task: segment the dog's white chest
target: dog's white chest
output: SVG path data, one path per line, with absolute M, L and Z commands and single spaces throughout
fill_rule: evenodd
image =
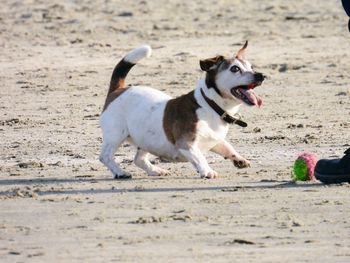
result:
M 212 120 L 208 119 L 210 120 L 201 120 L 198 122 L 197 139 L 198 145 L 201 151 L 205 152 L 210 150 L 211 149 L 219 142 L 225 139 L 226 136 L 228 132 L 228 125 L 224 125 L 220 123 L 219 122 L 218 124 L 216 120 Z

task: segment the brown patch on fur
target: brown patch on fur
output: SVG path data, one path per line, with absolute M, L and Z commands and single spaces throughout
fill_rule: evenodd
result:
M 197 102 L 194 96 L 194 90 L 189 93 L 168 101 L 165 109 L 163 121 L 163 127 L 168 140 L 174 144 L 182 140 L 186 140 L 188 142 L 194 142 L 195 138 L 198 120 L 197 116 L 196 111 L 200 106 Z
M 107 95 L 103 109 L 104 112 L 106 109 L 109 105 L 109 104 L 119 97 L 121 94 L 128 90 L 129 87 L 122 87 L 124 88 L 119 88 L 113 91 Z
M 232 60 L 228 59 L 222 59 L 217 66 L 217 67 L 211 70 L 207 71 L 206 80 L 206 81 L 210 80 L 210 82 L 215 83 L 216 76 L 219 72 L 224 70 L 227 69 L 232 62 Z M 216 84 L 215 85 L 216 87 Z
M 130 70 L 135 64 L 133 64 L 124 60 L 121 60 L 115 67 L 111 78 L 109 90 L 107 95 L 103 109 L 103 111 L 105 111 L 111 102 L 112 102 L 128 89 L 129 88 L 125 88 L 125 79 L 127 75 Z
M 215 57 L 203 60 L 200 61 L 200 66 L 203 71 L 206 71 L 206 76 L 205 81 L 208 88 L 212 88 L 221 96 L 223 95 L 222 94 L 216 84 L 216 76 L 218 72 L 224 70 L 228 68 L 232 61 L 230 59 L 226 59 L 222 56 L 217 56 Z
M 224 57 L 220 55 L 218 55 L 218 56 L 210 58 L 204 60 L 200 60 L 200 66 L 202 70 L 207 72 L 213 69 L 213 66 L 216 66 L 217 69 L 217 67 L 222 60 L 224 60 Z

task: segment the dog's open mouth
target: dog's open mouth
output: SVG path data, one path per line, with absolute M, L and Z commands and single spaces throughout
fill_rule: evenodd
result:
M 256 82 L 258 83 L 253 83 L 248 85 L 238 86 L 231 89 L 231 91 L 232 95 L 246 103 L 247 105 L 254 106 L 259 106 L 259 108 L 262 104 L 262 99 L 254 93 L 253 89 L 256 87 L 261 85 L 261 82 Z

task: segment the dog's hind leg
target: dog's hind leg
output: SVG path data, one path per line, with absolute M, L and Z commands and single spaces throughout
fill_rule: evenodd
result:
M 104 133 L 103 136 L 103 140 L 101 152 L 100 156 L 100 160 L 113 174 L 115 179 L 130 179 L 131 175 L 123 171 L 115 161 L 114 158 L 114 153 L 115 153 L 117 149 L 127 137 L 128 135 L 124 132 L 120 132 L 120 134 L 117 134 L 117 132 L 113 132 L 115 133 L 110 133 L 108 134 Z
M 153 165 L 152 165 L 148 159 L 148 157 L 149 153 L 139 148 L 138 148 L 137 152 L 135 156 L 134 161 L 135 165 L 144 170 L 150 176 L 164 176 L 169 174 L 170 173 L 166 170 Z

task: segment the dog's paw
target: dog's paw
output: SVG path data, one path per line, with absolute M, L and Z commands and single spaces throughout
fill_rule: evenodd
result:
M 209 171 L 205 174 L 200 176 L 203 178 L 208 179 L 213 179 L 218 177 L 218 173 L 212 170 L 210 171 Z
M 240 169 L 250 167 L 250 161 L 247 160 L 243 158 L 239 158 L 241 159 L 237 159 L 233 161 L 235 167 L 239 168 Z
M 167 176 L 169 175 L 169 171 L 158 167 L 154 167 L 153 166 L 152 171 L 148 172 L 148 175 L 151 176 Z

